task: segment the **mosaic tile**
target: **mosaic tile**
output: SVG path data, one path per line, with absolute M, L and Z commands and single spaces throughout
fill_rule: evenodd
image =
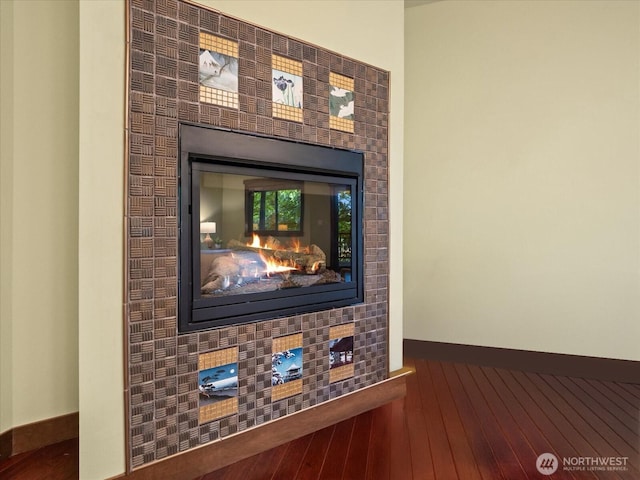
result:
M 227 39 L 204 33 L 200 33 L 199 50 L 199 68 L 200 102 L 212 103 L 231 108 L 238 108 L 238 43 Z
M 129 144 L 126 259 L 127 263 L 126 322 L 128 344 L 127 383 L 129 390 L 129 467 L 137 467 L 311 407 L 384 379 L 387 373 L 388 255 L 388 72 L 326 50 L 180 0 L 130 0 Z M 280 319 L 178 336 L 176 332 L 178 211 L 177 206 L 177 154 L 179 122 L 187 121 L 365 152 L 365 227 L 366 287 L 365 304 Z M 220 402 L 218 412 L 201 415 L 200 392 L 202 366 L 200 360 L 215 351 L 236 350 L 238 394 L 231 399 L 234 405 Z M 290 349 L 281 343 L 286 337 L 296 337 L 294 349 L 300 349 L 301 377 L 282 384 L 290 390 L 274 396 L 272 354 Z M 230 69 L 221 63 L 235 57 L 236 88 L 202 86 L 200 56 L 205 51 L 216 52 L 221 71 Z M 332 368 L 329 356 L 331 341 L 353 337 L 352 363 Z M 340 105 L 340 89 L 351 92 L 354 103 Z M 354 369 L 342 378 L 336 373 L 345 366 Z M 351 325 L 354 332 L 335 333 L 345 325 Z M 288 85 L 283 91 L 273 81 L 280 78 Z M 303 88 L 289 90 L 287 79 Z M 227 366 L 231 361 L 208 368 Z
M 355 325 L 352 323 L 334 326 L 330 328 L 328 347 L 328 356 L 330 372 L 329 380 L 331 383 L 346 379 L 354 376 L 354 343 Z
M 200 354 L 198 358 L 199 422 L 203 423 L 238 413 L 238 348 L 229 348 L 204 354 Z
M 272 55 L 272 77 L 273 83 L 272 88 L 273 116 L 294 121 L 302 121 L 303 93 L 302 63 L 279 55 Z

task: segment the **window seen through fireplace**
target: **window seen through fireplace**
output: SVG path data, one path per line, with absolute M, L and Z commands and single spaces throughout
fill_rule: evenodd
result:
M 246 214 L 246 222 L 249 227 L 247 234 L 294 235 L 302 235 L 304 204 L 303 183 L 276 179 L 253 179 L 245 180 Z

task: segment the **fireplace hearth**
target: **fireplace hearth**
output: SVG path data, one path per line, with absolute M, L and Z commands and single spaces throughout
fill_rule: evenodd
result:
M 184 332 L 286 316 L 355 304 L 363 302 L 363 243 L 362 234 L 363 190 L 363 153 L 193 125 L 182 124 L 180 128 L 180 260 L 179 329 Z

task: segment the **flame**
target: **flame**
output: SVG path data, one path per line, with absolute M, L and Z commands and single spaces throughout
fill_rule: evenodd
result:
M 292 250 L 296 252 L 296 253 L 300 253 L 309 254 L 310 252 L 309 246 L 301 246 L 300 241 L 299 239 L 295 239 L 291 241 Z
M 262 252 L 258 252 L 266 267 L 262 272 L 268 276 L 278 273 L 282 274 L 286 274 L 299 269 L 294 260 L 284 260 L 272 257 L 267 258 Z M 259 236 L 254 233 L 251 243 L 247 243 L 247 246 L 258 249 L 271 251 L 278 250 L 287 250 L 283 247 L 274 245 L 270 247 L 268 242 L 262 244 Z M 301 247 L 299 240 L 293 240 L 293 247 L 297 253 L 301 252 L 305 253 L 309 253 L 309 246 Z M 320 262 L 315 262 L 318 264 L 313 266 L 314 271 L 318 269 L 320 265 Z
M 253 241 L 252 243 L 248 243 L 247 246 L 250 246 L 256 248 L 266 248 L 266 246 L 263 247 L 260 243 L 260 237 L 256 234 L 254 232 L 253 237 Z
M 248 246 L 254 248 L 269 250 L 286 250 L 293 251 L 297 253 L 310 254 L 310 246 L 302 246 L 299 239 L 293 239 L 290 243 L 289 249 L 288 248 L 277 243 L 271 244 L 265 240 L 263 244 L 261 239 L 258 234 L 252 233 L 252 242 L 245 244 Z
M 290 272 L 297 269 L 293 262 L 284 262 L 274 258 L 267 258 L 260 252 L 260 256 L 267 268 L 264 271 L 268 276 L 275 273 L 285 273 Z

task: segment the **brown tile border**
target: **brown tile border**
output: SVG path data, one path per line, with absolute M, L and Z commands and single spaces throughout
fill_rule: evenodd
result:
M 16 427 L 5 432 L 0 435 L 0 459 L 8 458 L 14 455 L 57 443 L 78 437 L 79 433 L 79 414 L 76 412 L 69 414 L 51 418 Z
M 499 368 L 514 369 L 537 373 L 544 373 L 562 376 L 570 376 L 617 382 L 640 384 L 640 362 L 615 359 L 552 353 L 500 348 L 427 341 L 404 339 L 404 355 L 408 357 L 442 361 L 466 363 Z

